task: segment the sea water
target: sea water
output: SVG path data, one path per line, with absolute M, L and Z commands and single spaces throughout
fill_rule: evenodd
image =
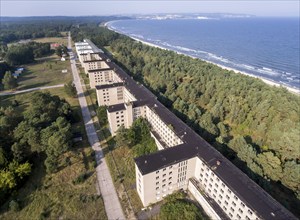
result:
M 299 18 L 265 18 L 251 17 L 249 18 L 229 18 L 195 19 L 168 19 L 164 20 L 142 19 L 125 20 L 110 22 L 108 25 L 110 28 L 127 35 L 159 46 L 215 63 L 260 77 L 291 87 L 300 89 L 299 40 Z

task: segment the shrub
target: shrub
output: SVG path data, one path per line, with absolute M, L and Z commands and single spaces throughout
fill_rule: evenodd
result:
M 20 208 L 19 203 L 15 200 L 11 200 L 9 204 L 9 206 L 10 210 L 16 212 L 20 210 Z
M 84 182 L 88 177 L 87 173 L 83 173 L 79 175 L 76 179 L 71 182 L 75 185 L 76 185 Z

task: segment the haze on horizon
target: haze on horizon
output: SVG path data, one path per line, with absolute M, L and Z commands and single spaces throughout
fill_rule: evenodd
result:
M 113 15 L 140 14 L 163 13 L 224 13 L 245 14 L 249 14 L 257 16 L 284 17 L 300 17 L 299 13 L 300 4 L 298 0 L 286 1 L 283 0 L 279 1 L 217 1 L 212 0 L 210 1 L 158 1 L 147 1 L 143 0 L 137 1 L 77 1 L 65 0 L 59 1 L 55 0 L 49 1 L 29 1 L 25 0 L 21 1 L 9 0 L 0 0 L 0 16 L 14 16 L 18 17 L 27 16 L 72 16 Z

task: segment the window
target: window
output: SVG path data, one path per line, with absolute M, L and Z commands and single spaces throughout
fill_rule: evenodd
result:
M 222 183 L 222 187 L 225 187 L 225 185 L 226 184 Z
M 234 203 L 233 201 L 232 204 L 235 208 L 236 205 L 235 201 Z
M 249 208 L 248 212 L 251 216 L 253 213 Z
M 163 174 L 163 177 L 167 176 L 165 175 L 167 174 Z
M 218 184 L 215 184 L 215 187 L 218 188 Z
M 224 191 L 224 190 L 220 189 L 220 191 L 223 195 Z
M 160 187 L 156 187 L 156 190 L 160 189 L 158 188 Z
M 234 210 L 231 206 L 230 209 L 233 213 L 234 211 Z
M 172 183 L 173 182 L 169 182 L 168 185 L 171 185 Z
M 213 174 L 212 172 L 212 176 L 215 176 L 214 172 Z
M 246 220 L 250 220 L 251 219 L 247 216 L 246 215 Z
M 233 199 L 238 200 L 238 197 L 236 196 L 233 197 L 235 198 Z
M 229 215 L 232 219 L 233 216 L 229 211 Z
M 162 187 L 165 187 L 166 185 L 167 184 L 163 184 Z
M 159 179 L 159 175 L 158 177 L 157 175 L 156 180 Z
M 167 180 L 165 179 L 164 178 L 162 182 L 165 182 Z
M 160 173 L 159 172 L 159 171 L 160 170 L 156 171 L 156 174 Z
M 172 173 L 172 172 L 173 171 L 169 172 L 169 175 L 173 174 Z
M 241 219 L 241 216 L 238 214 L 236 214 L 236 217 L 239 219 Z
M 226 212 L 227 208 L 224 206 L 223 207 L 223 208 Z
M 243 213 L 242 209 L 239 208 L 238 212 L 239 211 L 241 213 Z
M 221 202 L 222 201 L 218 200 L 218 203 L 221 204 Z
M 228 190 L 229 194 L 231 194 L 231 190 L 229 188 Z
M 173 167 L 171 166 L 168 168 L 171 169 Z
M 217 195 L 213 194 L 213 197 L 216 198 L 216 196 Z
M 169 177 L 169 180 L 173 179 L 171 178 L 173 177 Z
M 224 201 L 227 206 L 228 204 L 228 202 L 226 200 Z
M 230 200 L 229 199 L 231 198 L 227 195 L 226 194 L 226 199 Z
M 244 207 L 245 207 L 245 204 L 242 202 L 241 201 L 241 206 Z
M 218 183 L 220 180 L 219 178 L 216 179 Z
M 167 169 L 165 168 L 162 170 L 165 171 Z
M 223 198 L 222 195 L 219 194 L 219 198 L 222 199 Z

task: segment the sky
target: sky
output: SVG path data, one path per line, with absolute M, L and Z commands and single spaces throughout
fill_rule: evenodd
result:
M 268 0 L 260 1 L 256 0 L 250 1 L 237 0 L 229 1 L 228 0 L 218 1 L 213 0 L 207 1 L 197 0 L 199 1 L 187 1 L 183 0 L 171 1 L 172 0 L 162 1 L 158 0 L 154 1 L 139 0 L 133 1 L 121 1 L 109 0 L 111 1 L 97 0 L 92 1 L 80 0 L 75 1 L 71 0 L 35 0 L 31 1 L 23 0 L 19 1 L 11 0 L 0 0 L 0 16 L 60 16 L 58 15 L 69 16 L 100 15 L 135 14 L 164 13 L 228 13 L 249 14 L 258 16 L 295 17 L 299 17 L 300 0 L 284 1 L 286 0 L 274 1 Z

